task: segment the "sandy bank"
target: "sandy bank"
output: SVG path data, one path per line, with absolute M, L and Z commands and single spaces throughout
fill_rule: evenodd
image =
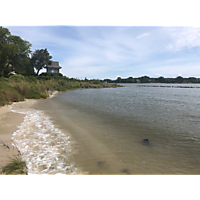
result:
M 2 107 L 0 107 L 0 167 L 5 165 L 9 163 L 10 161 L 10 157 L 12 158 L 16 156 L 18 156 L 20 159 L 20 154 L 17 148 L 15 148 L 12 144 L 13 142 L 11 138 L 12 138 L 13 134 L 18 128 L 19 125 L 23 122 L 25 115 L 26 114 L 22 114 L 14 112 L 11 111 L 11 107 L 14 106 L 21 107 L 23 103 L 23 106 L 25 109 L 30 107 L 35 101 L 36 100 L 27 100 L 23 102 L 16 102 L 11 105 L 7 105 Z M 53 92 L 49 92 L 49 98 L 52 98 L 59 92 L 55 91 L 51 91 Z
M 10 111 L 10 105 L 8 106 L 0 107 L 0 166 L 3 166 L 10 162 L 10 157 L 13 157 L 19 155 L 19 153 L 18 151 L 12 144 L 11 138 L 13 133 L 17 130 L 19 125 L 23 122 L 23 119 L 25 115 L 17 113 Z

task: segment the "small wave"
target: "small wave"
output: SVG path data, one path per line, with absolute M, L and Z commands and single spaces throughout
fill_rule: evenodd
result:
M 69 156 L 73 153 L 71 149 L 70 141 L 70 137 L 63 133 L 57 128 L 53 124 L 47 116 L 41 111 L 39 111 L 32 109 L 28 110 L 19 111 L 13 110 L 11 111 L 26 114 L 23 123 L 20 125 L 18 130 L 14 133 L 12 138 L 14 147 L 15 145 L 22 155 L 22 161 L 25 161 L 28 169 L 28 174 L 80 174 L 74 163 L 69 160 Z

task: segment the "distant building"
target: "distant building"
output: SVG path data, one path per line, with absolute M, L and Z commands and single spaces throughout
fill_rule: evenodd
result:
M 63 68 L 59 66 L 59 62 L 52 61 L 51 64 L 45 67 L 47 69 L 47 73 L 59 73 L 59 69 Z

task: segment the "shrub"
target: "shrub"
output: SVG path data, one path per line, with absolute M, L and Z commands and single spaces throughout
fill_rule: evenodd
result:
M 6 165 L 2 167 L 1 166 L 1 171 L 3 174 L 10 175 L 25 174 L 27 175 L 27 168 L 25 162 L 20 160 L 18 157 L 14 157 L 16 158 L 11 158 L 11 162 Z
M 19 74 L 16 74 L 12 75 L 8 78 L 17 82 L 24 81 L 25 79 L 25 77 L 23 75 Z
M 2 106 L 9 103 L 10 102 L 15 102 L 22 101 L 24 100 L 23 96 L 10 85 L 6 82 L 0 82 L 0 105 Z

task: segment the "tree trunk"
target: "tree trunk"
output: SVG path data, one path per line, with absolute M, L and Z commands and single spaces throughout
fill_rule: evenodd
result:
M 39 73 L 40 69 L 37 70 L 37 76 Z

